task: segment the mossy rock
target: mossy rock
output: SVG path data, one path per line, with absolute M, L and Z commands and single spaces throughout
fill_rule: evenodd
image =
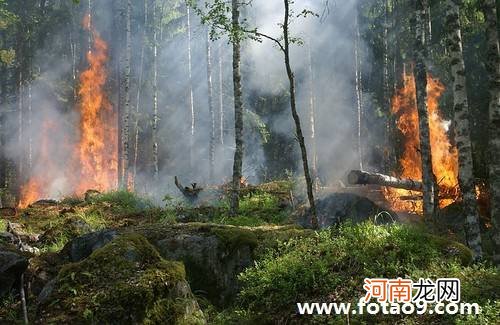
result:
M 136 234 L 126 234 L 115 239 L 80 262 L 67 264 L 63 266 L 54 282 L 46 300 L 40 305 L 38 321 L 45 324 L 58 323 L 89 324 L 135 324 L 139 323 L 156 324 L 205 324 L 204 317 L 191 293 L 189 286 L 185 279 L 185 271 L 182 263 L 164 260 L 145 238 Z
M 158 250 L 163 257 L 172 260 L 182 261 L 186 267 L 187 278 L 194 292 L 200 293 L 212 303 L 218 306 L 225 306 L 232 302 L 240 287 L 237 277 L 247 267 L 252 266 L 259 256 L 269 249 L 277 246 L 279 241 L 285 241 L 291 238 L 310 236 L 313 232 L 293 226 L 277 226 L 245 227 L 200 223 L 188 223 L 184 224 L 145 226 L 133 228 L 133 232 L 143 234 Z

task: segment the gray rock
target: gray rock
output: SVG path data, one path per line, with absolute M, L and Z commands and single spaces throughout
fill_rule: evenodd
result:
M 29 264 L 28 259 L 21 255 L 11 251 L 0 251 L 0 297 L 5 295 L 10 292 L 14 284 L 19 280 L 21 275 L 25 272 Z
M 70 260 L 73 262 L 77 262 L 82 260 L 86 258 L 92 254 L 96 250 L 102 247 L 109 242 L 114 239 L 118 235 L 116 231 L 112 230 L 104 230 L 96 232 L 90 233 L 76 238 L 71 241 L 67 245 L 64 250 L 68 251 Z
M 213 302 L 219 305 L 223 306 L 232 300 L 237 293 L 240 287 L 237 277 L 243 270 L 253 264 L 252 248 L 248 245 L 241 245 L 232 250 L 228 250 L 224 243 L 216 236 L 212 234 L 178 234 L 171 237 L 167 237 L 156 242 L 155 245 L 162 256 L 167 259 L 183 261 L 186 267 L 187 278 L 194 292 L 200 293 L 206 296 Z
M 326 228 L 349 220 L 356 223 L 364 221 L 372 217 L 385 210 L 367 198 L 351 193 L 333 193 L 325 197 L 317 200 L 316 205 L 320 228 Z M 297 218 L 297 223 L 302 226 L 307 227 L 311 227 L 310 218 L 310 213 L 308 211 Z M 384 219 L 390 221 L 397 220 L 397 216 L 394 212 L 389 212 L 392 218 L 383 218 Z M 382 219 L 379 217 L 379 224 Z

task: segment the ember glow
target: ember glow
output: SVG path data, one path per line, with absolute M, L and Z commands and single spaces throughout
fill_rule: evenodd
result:
M 438 80 L 428 76 L 427 85 L 428 104 L 433 171 L 437 179 L 440 193 L 440 207 L 444 207 L 457 200 L 460 195 L 458 185 L 458 152 L 456 147 L 451 145 L 448 135 L 448 122 L 444 121 L 440 113 L 438 102 L 445 88 Z M 404 75 L 404 88 L 399 89 L 393 97 L 391 110 L 397 117 L 397 126 L 403 135 L 404 151 L 400 160 L 400 172 L 397 176 L 418 180 L 422 179 L 421 159 L 419 150 L 420 146 L 419 135 L 418 114 L 416 104 L 416 94 L 415 81 L 413 75 Z M 384 193 L 392 208 L 397 211 L 422 212 L 422 199 L 412 200 L 408 198 L 421 197 L 421 193 L 401 189 L 385 188 Z
M 80 117 L 76 144 L 62 148 L 62 150 L 67 150 L 71 161 L 65 170 L 60 170 L 58 176 L 65 178 L 70 187 L 69 192 L 59 194 L 75 194 L 80 195 L 89 189 L 104 191 L 117 188 L 118 135 L 117 116 L 106 94 L 105 87 L 107 79 L 106 64 L 108 60 L 106 43 L 92 27 L 88 15 L 84 18 L 83 26 L 92 36 L 92 47 L 86 55 L 88 66 L 86 70 L 81 73 L 79 79 L 80 83 L 78 92 L 79 100 L 77 106 Z M 46 173 L 37 173 L 22 186 L 19 207 L 24 208 L 34 201 L 49 197 L 50 181 L 55 177 Z M 37 159 L 39 166 L 52 166 L 49 148 L 54 145 L 51 141 L 51 129 L 58 123 L 50 120 L 44 124 L 39 152 Z

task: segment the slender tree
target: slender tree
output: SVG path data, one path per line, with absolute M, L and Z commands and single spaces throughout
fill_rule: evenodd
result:
M 156 0 L 153 0 L 152 16 L 153 40 L 153 79 L 152 81 L 153 85 L 152 89 L 153 95 L 153 110 L 152 125 L 153 163 L 153 175 L 154 179 L 157 179 L 159 175 L 158 156 L 158 120 L 159 122 L 158 110 L 158 57 L 157 59 L 158 53 L 157 24 L 159 19 L 157 19 L 157 5 Z
M 144 67 L 144 59 L 147 33 L 148 19 L 148 0 L 144 0 L 144 21 L 142 39 L 140 59 L 139 70 L 139 76 L 137 88 L 136 99 L 136 104 L 134 122 L 135 122 L 134 129 L 134 150 L 133 169 L 133 173 L 134 187 L 136 182 L 139 145 L 139 128 L 140 130 L 139 122 L 140 118 L 141 98 L 141 94 L 143 81 Z
M 193 92 L 192 65 L 192 41 L 191 18 L 191 12 L 190 7 L 187 3 L 186 6 L 187 14 L 186 12 L 187 22 L 187 36 L 188 74 L 188 93 L 188 100 L 190 112 L 190 165 L 191 171 L 193 168 L 193 156 L 195 133 L 195 114 Z
M 129 165 L 129 126 L 130 104 L 130 85 L 131 63 L 131 0 L 127 0 L 125 12 L 125 24 L 126 22 L 125 31 L 126 35 L 125 46 L 125 65 L 124 88 L 124 94 L 125 98 L 124 102 L 124 106 L 122 114 L 122 124 L 121 141 L 122 151 L 121 149 L 122 156 L 120 157 L 121 165 L 121 172 L 119 184 L 121 189 L 126 189 L 128 185 Z
M 290 13 L 289 0 L 284 0 L 285 11 L 284 12 L 284 20 L 282 25 L 283 33 L 283 43 L 284 41 L 283 49 L 287 74 L 289 81 L 290 102 L 291 106 L 292 114 L 295 124 L 297 138 L 300 146 L 304 172 L 304 175 L 306 180 L 307 194 L 310 205 L 310 209 L 312 217 L 311 219 L 313 228 L 318 229 L 318 221 L 314 197 L 312 181 L 308 164 L 307 150 L 305 144 L 301 126 L 300 118 L 297 112 L 295 94 L 295 81 L 290 62 L 290 46 L 289 27 Z
M 489 75 L 489 151 L 490 155 L 489 160 L 489 178 L 492 228 L 494 248 L 494 254 L 493 259 L 496 264 L 500 266 L 500 54 L 498 34 L 497 10 L 495 0 L 482 0 L 483 11 L 486 19 L 486 23 L 487 45 L 488 49 L 487 56 L 487 67 Z
M 359 28 L 358 15 L 356 12 L 355 19 L 355 26 L 354 49 L 355 73 L 355 83 L 357 114 L 357 145 L 359 166 L 360 170 L 363 170 L 363 158 L 362 135 L 362 121 L 363 113 L 361 93 L 362 92 L 361 85 L 360 57 L 359 52 L 359 41 L 360 43 L 359 34 Z
M 212 65 L 211 42 L 209 32 L 207 32 L 206 43 L 207 74 L 208 105 L 210 117 L 210 127 L 209 150 L 209 179 L 212 183 L 214 177 L 215 157 L 216 128 L 215 113 L 213 102 L 213 96 L 212 73 Z
M 316 191 L 319 189 L 319 181 L 317 164 L 318 160 L 317 155 L 316 130 L 316 110 L 315 105 L 314 82 L 314 75 L 312 58 L 311 41 L 310 37 L 307 46 L 308 69 L 309 104 L 309 113 L 310 135 L 310 141 L 312 149 L 312 168 L 313 186 Z
M 240 12 L 238 0 L 231 0 L 232 18 L 232 28 L 233 66 L 233 88 L 234 100 L 235 122 L 235 149 L 233 163 L 233 170 L 231 195 L 230 214 L 234 216 L 238 213 L 239 207 L 239 201 L 240 185 L 242 177 L 243 153 L 243 104 L 242 97 L 241 74 L 241 47 L 240 43 L 241 39 L 240 24 L 239 18 Z
M 451 68 L 453 87 L 455 138 L 458 150 L 459 170 L 459 182 L 463 200 L 463 209 L 465 217 L 467 241 L 468 245 L 472 250 L 476 259 L 481 258 L 482 254 L 480 229 L 479 224 L 473 171 L 472 146 L 470 137 L 469 116 L 469 107 L 468 103 L 465 77 L 466 73 L 462 50 L 462 39 L 459 18 L 459 0 L 446 0 L 446 8 L 447 46 L 451 61 Z
M 225 145 L 224 144 L 224 104 L 223 100 L 224 96 L 223 87 L 223 51 L 222 42 L 219 43 L 218 66 L 218 73 L 219 73 L 218 77 L 219 103 L 219 141 L 221 146 Z
M 422 169 L 423 195 L 423 210 L 424 216 L 428 221 L 434 217 L 436 189 L 435 178 L 432 168 L 432 159 L 427 101 L 427 73 L 425 63 L 427 57 L 427 53 L 425 39 L 425 30 L 424 25 L 426 8 L 428 4 L 426 0 L 415 0 L 416 7 L 415 8 L 416 24 L 415 28 L 416 38 L 414 51 L 415 53 L 415 63 L 414 70 L 416 90 L 416 98 L 419 122 L 419 128 L 420 150 Z
M 300 148 L 308 200 L 310 205 L 311 221 L 312 227 L 316 229 L 319 227 L 316 206 L 314 199 L 313 183 L 309 167 L 309 162 L 300 119 L 297 109 L 296 104 L 295 77 L 291 66 L 290 57 L 290 43 L 296 40 L 289 36 L 290 24 L 290 20 L 292 16 L 290 5 L 290 0 L 284 0 L 284 14 L 283 23 L 280 25 L 282 29 L 282 38 L 278 39 L 268 35 L 259 32 L 255 29 L 251 30 L 243 29 L 243 32 L 251 34 L 255 39 L 265 38 L 274 42 L 283 54 L 286 71 L 289 83 L 290 107 L 295 126 L 296 136 Z M 311 13 L 306 10 L 301 14 L 304 16 Z M 239 27 L 232 30 L 241 30 Z

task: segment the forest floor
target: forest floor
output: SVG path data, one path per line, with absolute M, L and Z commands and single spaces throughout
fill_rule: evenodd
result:
M 20 268 L 0 269 L 0 323 L 23 324 L 23 318 L 18 278 L 23 271 L 29 321 L 33 323 L 48 324 L 54 323 L 91 324 L 113 323 L 128 324 L 203 324 L 346 323 L 346 316 L 298 316 L 296 302 L 355 302 L 364 295 L 363 282 L 364 277 L 405 278 L 460 278 L 462 286 L 462 301 L 480 304 L 482 311 L 480 316 L 420 315 L 353 315 L 349 321 L 353 323 L 416 324 L 496 324 L 500 322 L 500 277 L 497 270 L 486 262 L 473 264 L 470 251 L 460 241 L 460 236 L 440 228 L 411 224 L 374 222 L 377 208 L 368 201 L 343 194 L 337 194 L 319 204 L 322 213 L 335 213 L 335 219 L 325 219 L 324 226 L 332 226 L 319 231 L 307 229 L 307 211 L 293 195 L 294 183 L 282 181 L 247 187 L 243 192 L 238 216 L 229 218 L 227 201 L 223 190 L 210 192 L 195 206 L 173 197 L 165 197 L 163 207 L 156 206 L 147 199 L 128 192 L 95 193 L 86 198 L 70 197 L 57 202 L 42 202 L 18 211 L 16 215 L 0 217 L 0 256 L 16 256 Z M 24 253 L 18 249 L 22 242 Z

